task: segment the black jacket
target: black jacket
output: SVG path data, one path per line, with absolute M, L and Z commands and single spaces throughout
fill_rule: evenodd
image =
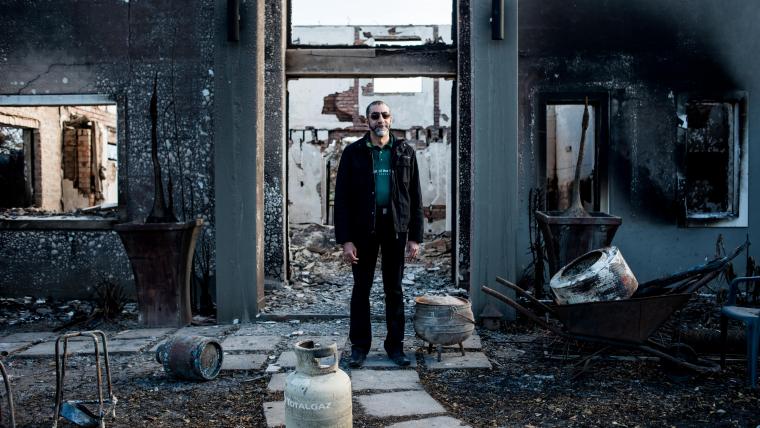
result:
M 338 244 L 364 240 L 375 231 L 376 212 L 372 149 L 366 145 L 370 138 L 368 132 L 364 137 L 346 147 L 342 153 L 338 170 L 334 202 L 334 217 L 336 240 Z M 414 149 L 403 140 L 399 140 L 391 135 L 391 178 L 391 201 L 390 205 L 395 231 L 399 233 L 407 232 L 409 241 L 421 242 L 423 235 L 423 211 L 418 167 Z

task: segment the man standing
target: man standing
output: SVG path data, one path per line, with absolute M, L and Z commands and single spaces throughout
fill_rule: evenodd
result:
M 390 132 L 392 117 L 388 105 L 381 101 L 373 101 L 366 109 L 369 131 L 364 137 L 346 147 L 341 155 L 335 191 L 334 214 L 336 241 L 343 246 L 343 260 L 352 265 L 354 284 L 351 301 L 349 335 L 352 345 L 350 367 L 361 367 L 371 346 L 370 304 L 369 299 L 379 248 L 382 254 L 381 267 L 384 287 L 387 331 L 384 347 L 390 359 L 399 366 L 411 364 L 403 351 L 404 326 L 405 322 L 402 283 L 405 257 L 416 258 L 423 233 L 423 215 L 418 168 L 414 149 L 402 140 L 397 140 Z

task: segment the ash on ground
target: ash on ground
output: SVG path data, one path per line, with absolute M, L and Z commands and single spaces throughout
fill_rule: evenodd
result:
M 341 260 L 341 247 L 335 243 L 333 226 L 314 224 L 290 225 L 290 268 L 291 274 L 289 282 L 267 291 L 264 313 L 290 314 L 299 313 L 337 315 L 348 315 L 353 281 L 350 267 Z M 416 260 L 406 263 L 403 283 L 405 302 L 405 311 L 409 314 L 413 313 L 414 297 L 424 295 L 453 295 L 466 297 L 466 291 L 455 287 L 451 277 L 451 241 L 449 233 L 426 236 L 420 248 L 420 254 Z M 384 316 L 384 297 L 379 256 L 371 295 L 372 316 Z
M 0 298 L 0 327 L 8 327 L 14 332 L 64 329 L 71 327 L 91 329 L 96 328 L 103 328 L 104 324 L 114 328 L 127 327 L 133 327 L 137 325 L 137 304 L 133 302 L 126 302 L 117 320 L 109 322 L 103 320 L 99 315 L 98 300 L 60 300 L 49 298 L 38 298 L 27 296 L 15 298 Z

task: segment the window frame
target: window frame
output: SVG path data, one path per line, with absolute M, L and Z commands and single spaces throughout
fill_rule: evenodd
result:
M 687 227 L 746 227 L 748 223 L 748 131 L 748 91 L 720 91 L 718 92 L 685 92 L 678 94 L 676 102 L 676 113 L 679 119 L 677 132 L 678 176 L 677 186 L 678 190 L 677 200 L 680 206 L 679 215 L 679 225 Z M 688 104 L 693 101 L 708 103 L 723 103 L 732 104 L 733 110 L 733 132 L 734 140 L 730 149 L 732 153 L 729 157 L 730 167 L 732 171 L 732 182 L 728 184 L 729 190 L 730 210 L 723 212 L 696 212 L 690 213 L 686 203 L 687 187 L 687 168 L 686 164 L 688 129 L 682 126 L 683 121 L 687 114 L 685 109 Z
M 94 215 L 72 217 L 67 212 L 53 215 L 37 216 L 32 215 L 13 218 L 0 217 L 0 230 L 76 230 L 85 231 L 112 230 L 114 224 L 121 218 L 124 205 L 122 183 L 123 168 L 119 168 L 118 179 L 119 183 L 118 202 L 119 211 L 118 218 L 106 218 Z M 40 95 L 0 95 L 0 106 L 17 107 L 87 106 L 104 105 L 115 105 L 117 109 L 116 118 L 116 131 L 119 154 L 125 149 L 123 144 L 118 144 L 118 138 L 120 134 L 120 122 L 123 116 L 122 105 L 114 96 L 103 94 L 42 94 Z
M 540 92 L 537 97 L 539 146 L 536 175 L 540 183 L 539 187 L 545 188 L 548 180 L 546 171 L 547 165 L 547 118 L 546 109 L 548 105 L 583 105 L 587 96 L 589 105 L 595 109 L 594 122 L 595 159 L 594 172 L 594 192 L 597 196 L 593 202 L 593 211 L 609 211 L 609 187 L 608 162 L 610 139 L 609 104 L 610 94 L 606 92 Z

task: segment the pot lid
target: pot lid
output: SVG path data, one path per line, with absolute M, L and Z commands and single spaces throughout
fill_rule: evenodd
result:
M 417 304 L 429 305 L 444 306 L 461 306 L 469 304 L 469 301 L 466 299 L 448 295 L 444 296 L 439 296 L 426 295 L 422 296 L 419 296 L 414 299 Z

